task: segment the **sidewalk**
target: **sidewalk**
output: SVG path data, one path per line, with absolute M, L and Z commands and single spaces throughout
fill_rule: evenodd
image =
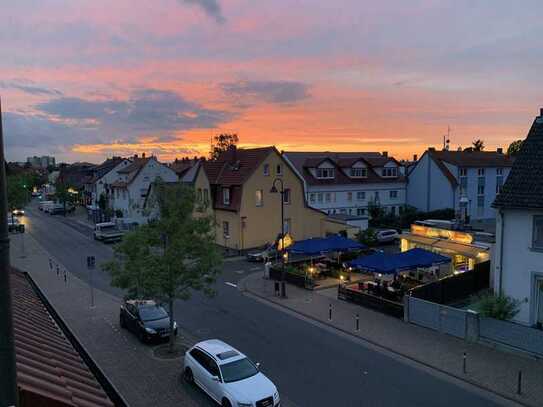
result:
M 337 290 L 308 291 L 291 285 L 287 286 L 288 299 L 281 299 L 275 296 L 273 281 L 262 279 L 262 273 L 253 273 L 240 282 L 240 286 L 249 293 L 289 309 L 310 318 L 365 340 L 375 345 L 491 391 L 506 398 L 517 401 L 525 405 L 537 407 L 543 405 L 543 361 L 504 352 L 480 345 L 469 343 L 448 335 L 442 334 L 414 325 L 405 323 L 399 319 L 382 314 L 369 309 L 337 299 Z M 521 396 L 516 394 L 517 375 L 520 369 L 523 375 Z M 463 373 L 463 352 L 467 353 L 467 373 Z M 360 322 L 360 331 L 355 331 L 355 317 L 358 313 Z M 329 309 L 332 305 L 332 321 L 329 320 Z
M 61 272 L 59 277 L 55 271 L 50 271 L 48 263 L 49 255 L 30 235 L 24 233 L 24 251 L 26 256 L 22 257 L 22 234 L 10 235 L 11 245 L 10 253 L 12 266 L 29 273 L 52 305 L 90 355 L 129 404 L 134 407 L 163 406 L 212 406 L 211 401 L 195 388 L 185 384 L 180 377 L 181 369 L 181 358 L 170 360 L 157 359 L 153 354 L 151 346 L 141 344 L 131 333 L 120 329 L 118 323 L 120 300 L 112 295 L 99 290 L 94 289 L 95 307 L 90 309 L 90 288 L 85 282 L 68 272 L 66 284 L 64 280 L 64 268 L 61 264 Z M 199 340 L 181 329 L 177 340 L 188 347 Z

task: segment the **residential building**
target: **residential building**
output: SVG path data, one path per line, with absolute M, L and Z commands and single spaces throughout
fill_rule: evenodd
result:
M 114 182 L 121 180 L 121 176 L 117 172 L 131 164 L 131 160 L 120 157 L 113 157 L 107 159 L 101 164 L 93 168 L 93 176 L 85 185 L 86 204 L 97 207 L 101 196 L 104 195 L 108 201 L 110 200 L 111 186 Z
M 132 163 L 116 171 L 119 176 L 118 180 L 111 184 L 111 203 L 113 211 L 121 211 L 126 222 L 134 222 L 140 224 L 147 222 L 148 216 L 144 210 L 145 199 L 149 190 L 150 184 L 160 178 L 163 182 L 174 182 L 178 181 L 178 176 L 171 168 L 161 163 L 153 156 L 146 158 L 144 153 L 141 158 L 136 156 L 133 158 Z
M 429 148 L 421 157 L 408 175 L 407 204 L 425 212 L 450 208 L 455 210 L 457 218 L 476 220 L 493 219 L 496 211 L 491 207 L 497 193 L 503 185 L 509 173 L 513 160 L 499 149 L 495 151 L 473 151 L 469 150 L 457 151 L 437 151 L 433 148 Z
M 543 328 L 543 134 L 543 108 L 540 116 L 535 119 L 511 170 L 510 174 L 493 204 L 497 211 L 497 223 L 495 252 L 493 260 L 494 282 L 495 292 L 520 300 L 520 312 L 515 316 L 514 321 Z
M 217 228 L 217 244 L 235 250 L 244 250 L 275 242 L 281 233 L 281 194 L 271 192 L 274 182 L 278 190 L 282 181 L 284 188 L 284 230 L 295 240 L 317 237 L 346 230 L 350 227 L 339 221 L 328 221 L 323 213 L 307 206 L 304 196 L 303 179 L 299 177 L 294 169 L 274 147 L 268 147 L 249 149 L 240 149 L 233 147 L 219 155 L 218 159 L 204 162 L 204 167 L 211 186 L 211 197 Z
M 49 156 L 45 156 L 37 157 L 39 156 L 35 156 L 31 157 L 27 157 L 27 163 L 29 163 L 32 167 L 37 168 L 47 168 L 50 166 L 54 167 L 55 165 L 55 157 Z
M 389 212 L 397 214 L 406 202 L 406 179 L 404 166 L 385 152 L 381 153 L 373 152 L 284 152 L 284 156 L 304 182 L 305 197 L 309 205 L 328 214 L 338 214 L 356 216 L 368 216 L 368 205 L 375 204 L 384 208 Z
M 84 194 L 85 185 L 92 177 L 95 165 L 90 163 L 81 162 L 70 164 L 61 164 L 59 167 L 59 174 L 56 180 L 56 184 L 64 185 L 73 196 L 75 201 L 81 203 L 85 203 Z M 46 193 L 55 191 L 55 187 L 51 189 L 46 189 Z

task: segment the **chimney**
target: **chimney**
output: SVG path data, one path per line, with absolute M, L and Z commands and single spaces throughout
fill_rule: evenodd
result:
M 497 148 L 497 153 L 499 154 L 503 154 L 503 148 Z
M 142 153 L 142 158 L 145 158 L 145 152 Z
M 382 154 L 384 157 L 388 157 L 388 152 L 387 151 L 383 151 Z
M 418 161 L 418 155 L 416 154 L 413 155 L 413 160 L 414 162 Z
M 134 154 L 134 159 L 137 159 L 138 158 L 138 154 Z
M 435 151 L 435 147 L 430 147 L 429 146 L 428 151 L 433 152 Z
M 543 108 L 540 108 L 540 117 L 543 117 Z

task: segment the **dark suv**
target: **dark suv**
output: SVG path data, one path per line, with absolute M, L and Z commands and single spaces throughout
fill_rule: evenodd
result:
M 154 301 L 150 300 L 126 300 L 120 310 L 120 324 L 121 328 L 125 328 L 135 333 L 140 340 L 145 343 L 154 340 L 167 339 L 170 335 L 170 317 L 163 307 L 159 305 Z M 173 322 L 174 330 L 174 335 L 177 335 L 177 325 L 175 321 Z

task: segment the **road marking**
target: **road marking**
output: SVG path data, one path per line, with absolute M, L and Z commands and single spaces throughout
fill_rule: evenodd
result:
M 233 283 L 229 282 L 226 282 L 225 284 L 235 288 L 237 288 L 237 285 Z
M 235 270 L 234 273 L 241 274 L 245 273 L 244 272 L 244 270 Z
M 249 270 L 254 271 L 262 270 L 261 269 L 261 267 L 253 267 Z

